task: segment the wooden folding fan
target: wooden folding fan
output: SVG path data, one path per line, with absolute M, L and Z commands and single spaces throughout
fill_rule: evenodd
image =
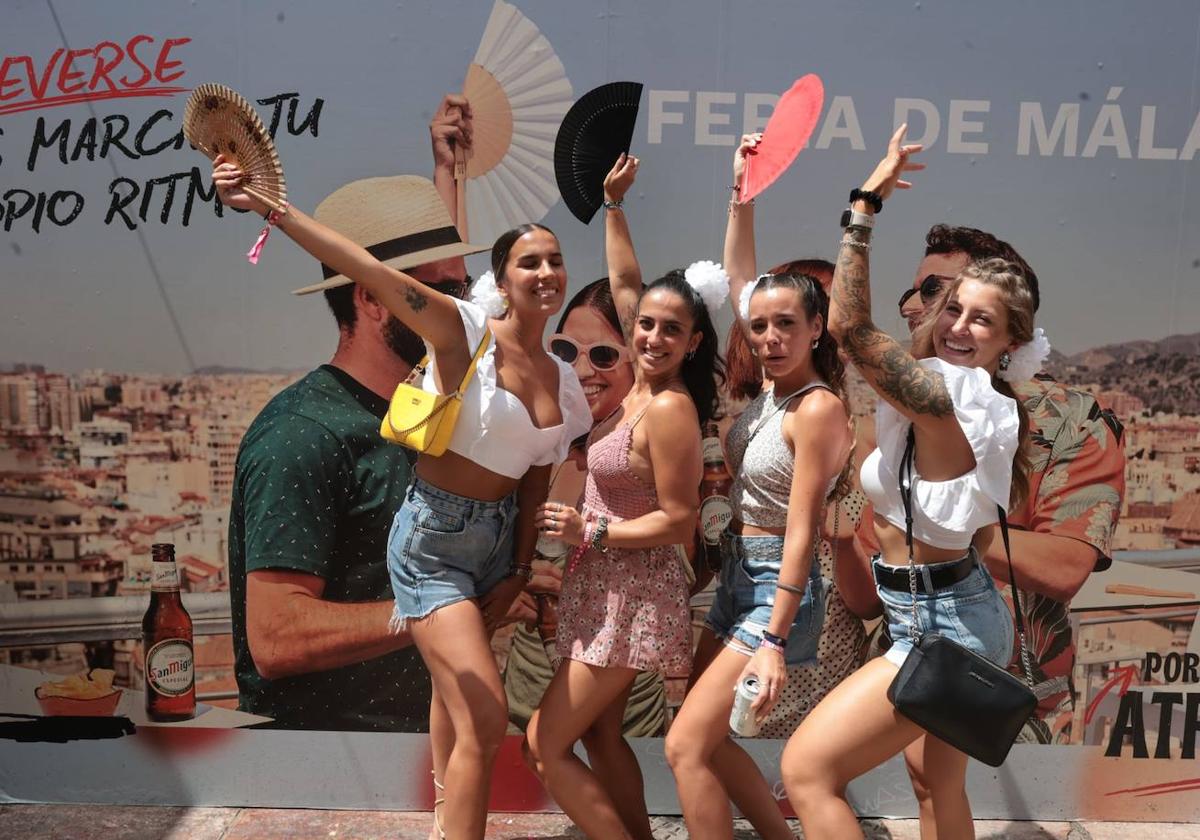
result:
M 247 100 L 228 86 L 207 82 L 195 88 L 184 107 L 183 132 L 187 140 L 211 160 L 221 154 L 244 173 L 243 189 L 275 210 L 283 213 L 287 203 L 286 185 L 279 157 L 274 144 L 262 121 Z

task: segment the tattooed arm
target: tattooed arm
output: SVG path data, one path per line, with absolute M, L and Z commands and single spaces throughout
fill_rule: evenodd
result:
M 317 260 L 361 285 L 393 315 L 406 326 L 425 339 L 438 354 L 447 354 L 445 364 L 438 364 L 444 374 L 453 374 L 452 367 L 458 367 L 461 355 L 461 368 L 464 372 L 474 348 L 465 348 L 465 330 L 453 299 L 430 288 L 414 278 L 381 262 L 363 247 L 289 205 L 286 213 L 278 220 L 276 226 Z M 265 216 L 270 209 L 240 188 L 242 172 L 219 156 L 214 162 L 213 181 L 223 204 L 239 209 L 249 209 Z
M 605 210 L 605 251 L 610 287 L 624 337 L 628 341 L 632 333 L 632 326 L 643 287 L 641 271 L 635 253 L 626 217 L 622 209 Z M 638 158 L 622 153 L 603 182 L 605 201 L 620 202 L 634 181 L 639 165 Z
M 920 428 L 942 431 L 958 428 L 951 399 L 940 374 L 921 367 L 913 356 L 872 321 L 869 280 L 870 229 L 849 226 L 845 231 L 835 268 L 829 315 L 829 330 L 875 391 Z M 894 189 L 912 186 L 901 178 L 904 172 L 922 169 L 922 164 L 910 162 L 908 158 L 921 150 L 920 146 L 902 144 L 906 126 L 902 126 L 891 138 L 887 155 L 864 184 L 864 189 L 888 198 Z M 857 201 L 852 209 L 860 213 L 872 214 L 873 208 L 866 201 Z

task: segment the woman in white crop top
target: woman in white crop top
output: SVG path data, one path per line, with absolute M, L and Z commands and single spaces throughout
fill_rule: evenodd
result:
M 769 784 L 747 752 L 728 734 L 736 684 L 753 675 L 760 691 L 751 711 L 762 722 L 780 698 L 791 668 L 815 669 L 829 590 L 817 557 L 822 518 L 844 475 L 853 441 L 847 408 L 842 399 L 845 369 L 827 329 L 828 299 L 817 278 L 801 273 L 766 274 L 756 279 L 751 205 L 733 203 L 730 210 L 725 242 L 725 260 L 733 288 L 747 287 L 746 311 L 736 312 L 739 325 L 770 383 L 745 409 L 727 433 L 724 449 L 733 480 L 730 498 L 733 516 L 720 539 L 721 567 L 718 586 L 698 644 L 692 686 L 666 737 L 665 748 L 690 836 L 710 840 L 733 838 L 732 798 L 763 840 L 784 840 L 793 836 Z M 734 156 L 734 184 L 739 183 L 754 138 L 745 138 Z M 744 304 L 740 293 L 733 297 L 737 311 Z
M 998 259 L 967 267 L 945 288 L 916 331 L 911 354 L 871 322 L 868 254 L 874 214 L 896 188 L 908 188 L 904 173 L 924 168 L 910 159 L 922 147 L 904 144 L 905 125 L 892 136 L 887 154 L 854 197 L 835 272 L 829 328 L 879 397 L 876 450 L 862 465 L 862 483 L 875 508 L 875 529 L 883 553 L 872 564 L 878 591 L 894 643 L 887 656 L 870 661 L 827 695 L 792 736 L 782 758 L 784 782 L 807 837 L 861 837 L 858 820 L 843 795 L 850 781 L 900 751 L 925 780 L 932 799 L 932 821 L 922 820 L 922 836 L 973 837 L 972 817 L 965 791 L 966 757 L 898 713 L 887 698 L 888 688 L 912 646 L 912 612 L 904 513 L 899 494 L 899 466 L 911 428 L 915 441 L 913 549 L 921 630 L 941 632 L 1004 668 L 1012 655 L 1012 616 L 978 556 L 991 538 L 999 507 L 1011 508 L 1026 492 L 1028 464 L 1021 455 L 1028 424 L 1003 375 L 1013 352 L 1033 338 L 1033 299 L 1019 267 Z
M 452 838 L 483 838 L 492 765 L 507 728 L 507 703 L 488 638 L 528 580 L 537 533 L 534 514 L 546 497 L 552 464 L 564 460 L 571 441 L 588 431 L 593 420 L 574 369 L 544 349 L 545 324 L 563 305 L 567 277 L 557 237 L 542 225 L 526 224 L 500 235 L 490 252 L 496 290 L 504 304 L 499 318 L 477 304 L 449 297 L 383 262 L 355 242 L 291 207 L 275 221 L 281 231 L 335 272 L 355 281 L 393 316 L 423 339 L 432 360 L 423 384 L 426 390 L 448 393 L 457 387 L 488 328 L 487 348 L 467 389 L 449 448 L 442 456 L 419 455 L 407 496 L 396 516 L 388 544 L 388 566 L 396 600 L 391 627 L 409 631 L 432 676 L 431 739 L 434 745 L 435 822 Z M 213 179 L 224 205 L 268 215 L 270 209 L 241 189 L 242 172 L 219 157 L 214 163 Z

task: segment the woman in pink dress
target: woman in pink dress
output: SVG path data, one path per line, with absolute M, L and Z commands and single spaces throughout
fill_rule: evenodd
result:
M 557 651 L 564 657 L 527 729 L 527 748 L 534 767 L 564 812 L 591 838 L 652 838 L 636 757 L 621 735 L 622 714 L 636 674 L 655 670 L 669 677 L 685 677 L 690 670 L 691 644 L 686 581 L 677 545 L 692 538 L 699 506 L 698 489 L 702 474 L 700 426 L 716 414 L 722 364 L 709 308 L 720 306 L 728 289 L 724 271 L 711 263 L 694 265 L 685 272 L 673 271 L 643 288 L 620 201 L 636 175 L 637 159 L 621 156 L 605 183 L 608 266 L 618 313 L 634 360 L 635 384 L 618 409 L 593 429 L 588 454 L 588 473 L 582 511 L 555 502 L 543 505 L 536 524 L 546 533 L 578 547 L 568 564 L 561 593 Z M 574 746 L 587 733 L 591 767 L 574 755 Z

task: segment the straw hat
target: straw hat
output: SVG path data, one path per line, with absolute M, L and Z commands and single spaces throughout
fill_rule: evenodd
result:
M 382 262 L 401 270 L 439 260 L 482 252 L 488 247 L 463 242 L 433 182 L 421 176 L 403 175 L 358 180 L 341 187 L 319 204 L 313 214 L 316 219 L 362 246 Z M 293 294 L 302 295 L 349 284 L 354 281 L 322 263 L 325 281 L 294 290 Z

